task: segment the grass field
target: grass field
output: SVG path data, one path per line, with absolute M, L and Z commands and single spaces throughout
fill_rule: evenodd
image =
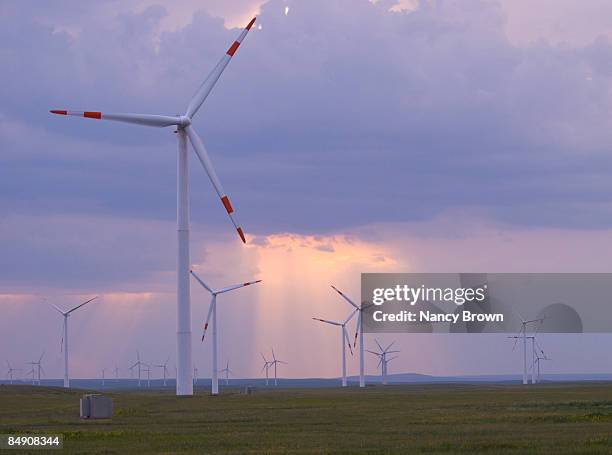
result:
M 0 386 L 0 433 L 57 432 L 65 435 L 64 452 L 89 454 L 102 453 L 309 453 L 381 454 L 385 453 L 464 454 L 543 454 L 612 453 L 612 383 L 582 384 L 550 384 L 524 387 L 517 385 L 415 385 L 338 389 L 259 389 L 251 396 L 240 395 L 236 389 L 223 390 L 220 396 L 210 397 L 205 390 L 190 398 L 178 398 L 165 391 L 109 393 L 115 399 L 115 418 L 107 421 L 83 421 L 78 418 L 78 400 L 83 392 L 25 386 Z

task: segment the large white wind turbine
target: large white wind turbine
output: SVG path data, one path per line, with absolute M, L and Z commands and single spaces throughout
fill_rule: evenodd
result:
M 342 372 L 342 387 L 347 387 L 346 357 L 346 345 L 348 345 L 352 356 L 352 350 L 351 345 L 346 328 L 346 324 L 353 318 L 355 314 L 358 310 L 354 309 L 350 314 L 347 319 L 343 322 L 338 322 L 317 318 L 312 318 L 312 319 L 328 324 L 340 327 L 341 331 Z
M 97 298 L 97 296 L 78 305 L 67 311 L 64 311 L 57 306 L 53 304 L 52 305 L 63 317 L 63 328 L 62 349 L 64 349 L 64 380 L 63 385 L 66 389 L 70 387 L 69 370 L 69 356 L 68 333 L 68 319 L 71 313 Z
M 345 300 L 351 305 L 359 312 L 355 336 L 354 347 L 357 341 L 357 337 L 359 334 L 360 353 L 359 364 L 359 371 L 360 375 L 359 384 L 360 387 L 365 387 L 365 369 L 363 330 L 363 311 L 373 305 L 371 304 L 361 304 L 361 306 L 357 305 L 343 293 L 334 286 L 330 286 Z
M 253 18 L 217 64 L 201 85 L 191 100 L 184 115 L 162 115 L 119 113 L 107 113 L 87 111 L 51 110 L 53 114 L 78 116 L 93 119 L 109 120 L 154 127 L 175 127 L 178 139 L 177 190 L 178 259 L 177 264 L 177 372 L 176 395 L 193 395 L 191 332 L 191 313 L 189 283 L 190 260 L 189 256 L 189 201 L 187 139 L 191 143 L 197 156 L 204 168 L 242 241 L 247 242 L 242 229 L 233 214 L 234 210 L 227 195 L 223 189 L 206 150 L 200 138 L 192 126 L 192 119 L 208 96 L 255 21 Z
M 216 305 L 217 295 L 247 286 L 261 282 L 263 280 L 258 280 L 230 286 L 215 291 L 200 279 L 192 270 L 191 273 L 201 286 L 205 288 L 210 293 L 212 297 L 203 331 L 202 340 L 203 342 L 210 321 L 212 316 L 212 362 L 211 385 L 211 392 L 214 396 L 218 394 L 218 355 L 217 336 Z
M 366 351 L 379 357 L 379 362 L 377 366 L 381 366 L 381 381 L 383 385 L 387 385 L 388 363 L 393 360 L 398 356 L 391 357 L 393 358 L 388 358 L 387 355 L 393 353 L 399 353 L 399 350 L 390 350 L 395 343 L 395 340 L 384 349 L 376 339 L 375 340 L 380 352 L 368 350 Z

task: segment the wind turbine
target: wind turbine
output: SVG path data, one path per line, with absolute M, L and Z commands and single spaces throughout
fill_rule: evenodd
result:
M 147 388 L 150 388 L 150 376 L 151 370 L 147 364 L 147 368 L 141 370 L 147 373 Z
M 263 354 L 264 353 L 260 353 L 264 361 L 264 366 L 263 364 L 262 373 L 265 369 L 266 379 L 266 386 L 270 385 L 269 384 L 269 369 L 271 365 L 271 362 L 268 361 Z
M 527 325 L 532 324 L 539 323 L 540 325 L 545 321 L 545 317 L 530 320 L 526 320 L 517 310 L 514 310 L 515 313 L 519 318 L 521 322 L 521 328 L 517 336 L 509 338 L 515 338 L 515 341 L 513 349 L 515 348 L 519 338 L 523 340 L 523 384 L 528 384 L 527 365 Z M 532 381 L 533 383 L 533 376 Z
M 39 360 L 37 361 L 26 362 L 26 364 L 32 365 L 32 370 L 31 370 L 33 381 L 33 386 L 34 384 L 34 375 L 37 374 L 37 382 L 40 387 L 41 383 L 41 370 L 44 374 L 44 369 L 43 369 L 41 364 L 43 356 L 44 356 L 45 352 L 43 350 L 43 352 L 39 358 Z M 33 368 L 36 367 L 36 370 Z M 30 373 L 29 371 L 28 374 Z
M 346 324 L 352 319 L 358 310 L 354 309 L 350 314 L 347 319 L 343 322 L 338 322 L 317 318 L 312 318 L 312 319 L 328 324 L 340 327 L 341 331 L 342 361 L 342 387 L 347 387 L 346 362 L 346 346 L 348 344 L 351 355 L 353 354 L 350 342 L 346 328 Z
M 536 355 L 535 346 L 535 336 L 526 336 L 524 332 L 521 336 L 519 331 L 519 335 L 515 336 L 511 336 L 507 337 L 515 340 L 513 351 L 519 339 L 523 340 L 524 345 L 523 354 L 523 362 L 524 366 L 523 377 L 523 384 L 528 384 L 527 365 L 527 351 L 526 347 L 528 338 L 530 339 L 532 344 L 532 365 L 534 364 Z M 535 372 L 532 367 L 531 383 L 534 384 L 535 382 Z
M 274 368 L 274 385 L 277 386 L 277 365 L 280 364 L 287 364 L 287 362 L 280 360 L 275 357 L 275 353 L 272 347 L 272 353 L 273 361 L 269 362 L 271 367 L 272 365 Z
M 20 369 L 12 368 L 12 367 L 9 361 L 7 359 L 7 363 L 8 369 L 6 375 L 7 373 L 7 378 L 9 378 L 11 386 L 13 383 L 13 372 L 23 371 Z
M 156 367 L 164 369 L 163 370 L 163 384 L 164 388 L 166 385 L 167 371 L 167 364 L 169 360 L 169 356 L 166 361 L 162 364 L 156 364 L 152 366 Z
M 225 376 L 226 386 L 229 385 L 229 376 L 230 374 L 234 375 L 234 374 L 229 368 L 229 361 L 227 361 L 226 368 L 218 371 L 221 373 L 225 373 Z
M 363 324 L 363 311 L 374 304 L 364 304 L 362 303 L 361 307 L 357 306 L 355 303 L 339 290 L 335 286 L 331 285 L 332 289 L 333 289 L 345 300 L 356 309 L 357 309 L 359 313 L 358 318 L 355 336 L 354 347 L 356 346 L 358 333 L 359 335 L 360 352 L 359 365 L 360 374 L 359 385 L 361 387 L 365 387 L 364 356 Z
M 242 229 L 233 214 L 234 210 L 218 178 L 208 154 L 199 136 L 191 125 L 193 118 L 209 95 L 222 73 L 248 33 L 255 21 L 254 17 L 223 56 L 201 85 L 191 100 L 184 115 L 161 115 L 122 113 L 107 113 L 87 111 L 51 110 L 52 114 L 75 116 L 93 119 L 111 120 L 120 122 L 155 127 L 176 127 L 178 142 L 177 171 L 177 224 L 178 250 L 177 273 L 177 368 L 176 395 L 193 395 L 191 331 L 191 312 L 189 282 L 190 259 L 189 250 L 189 196 L 187 140 L 191 143 L 198 158 L 209 177 L 241 240 L 247 243 Z
M 115 379 L 119 379 L 119 369 L 117 365 L 115 365 L 114 371 L 115 375 Z
M 36 372 L 33 366 L 32 366 L 31 370 L 26 373 L 26 375 L 30 375 L 31 373 L 32 379 L 32 385 L 35 385 L 35 376 Z
M 102 387 L 105 387 L 105 373 L 106 369 L 104 367 L 101 371 L 102 373 Z
M 387 383 L 388 363 L 398 357 L 396 356 L 387 359 L 387 355 L 393 353 L 398 353 L 401 351 L 397 350 L 391 351 L 390 348 L 395 344 L 395 340 L 384 349 L 382 347 L 376 338 L 375 341 L 380 351 L 381 352 L 377 352 L 369 350 L 366 351 L 379 357 L 379 362 L 377 366 L 381 366 L 381 374 L 382 384 L 386 385 Z
M 63 311 L 57 306 L 53 304 L 52 305 L 63 317 L 63 336 L 61 345 L 64 350 L 64 380 L 63 384 L 64 388 L 70 388 L 69 369 L 69 357 L 68 334 L 68 319 L 71 313 L 97 298 L 97 296 L 78 305 L 67 311 Z
M 204 341 L 205 335 L 211 318 L 212 316 L 212 363 L 211 386 L 211 391 L 212 395 L 218 395 L 218 357 L 217 334 L 216 311 L 216 307 L 217 295 L 254 284 L 261 282 L 263 280 L 258 280 L 230 286 L 218 290 L 214 290 L 201 280 L 195 272 L 191 269 L 191 273 L 201 286 L 205 288 L 212 296 L 205 324 L 203 329 L 202 342 Z
M 141 370 L 143 365 L 148 366 L 144 363 L 140 361 L 139 351 L 137 351 L 137 361 L 133 365 L 129 367 L 130 371 L 132 372 L 134 368 L 137 368 L 138 374 L 138 387 L 141 387 Z
M 547 361 L 552 359 L 548 357 L 540 346 L 536 340 L 536 343 L 540 352 L 535 352 L 536 357 L 535 360 L 535 364 L 531 367 L 536 369 L 537 378 L 536 381 L 538 384 L 540 381 L 540 361 L 543 360 Z

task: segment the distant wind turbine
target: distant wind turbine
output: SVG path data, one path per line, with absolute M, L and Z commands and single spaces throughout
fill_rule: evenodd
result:
M 354 309 L 350 314 L 347 319 L 342 322 L 338 322 L 317 318 L 312 318 L 312 319 L 328 324 L 340 327 L 341 331 L 341 342 L 342 350 L 341 348 L 342 356 L 341 360 L 342 364 L 342 387 L 346 387 L 347 385 L 346 357 L 346 345 L 348 345 L 351 355 L 353 354 L 348 334 L 346 329 L 346 325 L 354 316 L 358 310 Z
M 147 368 L 143 369 L 142 371 L 147 373 L 147 388 L 150 388 L 150 376 L 151 370 L 147 364 Z
M 269 369 L 271 366 L 271 362 L 268 361 L 265 357 L 263 353 L 260 353 L 264 361 L 264 366 L 263 364 L 262 373 L 265 369 L 266 381 L 266 386 L 270 385 L 269 384 Z
M 375 341 L 380 351 L 381 352 L 377 352 L 369 350 L 366 351 L 379 357 L 379 362 L 377 366 L 381 366 L 381 381 L 383 385 L 387 385 L 388 363 L 393 360 L 398 356 L 391 357 L 393 358 L 388 358 L 387 355 L 393 353 L 399 353 L 399 350 L 390 350 L 395 343 L 395 341 L 388 345 L 384 350 L 376 338 Z
M 191 273 L 200 285 L 206 289 L 212 296 L 205 324 L 203 330 L 202 341 L 204 341 L 205 335 L 211 318 L 212 316 L 212 362 L 211 385 L 211 392 L 214 396 L 218 394 L 218 359 L 216 307 L 217 295 L 221 294 L 244 287 L 261 282 L 263 280 L 258 280 L 234 285 L 216 290 L 214 290 L 201 280 L 196 273 L 192 269 Z
M 43 350 L 43 352 L 37 361 L 26 362 L 26 364 L 32 365 L 32 372 L 34 372 L 32 377 L 33 379 L 33 385 L 34 383 L 34 377 L 35 373 L 37 377 L 37 382 L 40 387 L 41 383 L 41 372 L 45 373 L 44 372 L 44 368 L 43 368 L 41 363 L 45 353 Z
M 191 142 L 197 156 L 200 161 L 242 241 L 246 243 L 245 235 L 235 217 L 233 208 L 212 165 L 210 158 L 199 136 L 193 127 L 192 120 L 211 92 L 216 83 L 248 33 L 255 21 L 254 17 L 229 48 L 201 85 L 189 103 L 184 115 L 159 115 L 124 113 L 107 113 L 88 111 L 76 111 L 61 109 L 50 110 L 52 114 L 75 116 L 100 120 L 109 120 L 132 124 L 156 127 L 176 127 L 178 142 L 177 169 L 177 226 L 178 248 L 177 275 L 177 366 L 176 395 L 193 395 L 192 369 L 191 322 L 190 318 L 191 312 L 189 282 L 190 256 L 189 251 L 189 197 L 187 141 Z
M 219 369 L 219 373 L 224 373 L 225 375 L 226 386 L 229 385 L 229 375 L 232 374 L 232 375 L 234 374 L 229 368 L 229 362 L 228 360 L 226 366 L 224 369 L 220 370 Z
M 538 350 L 535 354 L 536 358 L 535 359 L 535 364 L 531 367 L 536 370 L 536 383 L 540 383 L 540 361 L 544 360 L 545 361 L 553 360 L 547 356 L 544 351 L 536 341 L 536 346 L 537 344 Z
M 141 387 L 141 374 L 142 366 L 146 366 L 146 364 L 142 362 L 141 362 L 140 358 L 139 351 L 137 351 L 137 360 L 133 365 L 129 367 L 130 371 L 132 372 L 134 368 L 137 368 L 138 376 L 138 387 Z
M 356 305 L 354 302 L 338 289 L 334 285 L 330 286 L 346 301 L 356 309 L 357 309 L 359 313 L 357 323 L 354 344 L 355 348 L 357 341 L 357 336 L 359 335 L 360 352 L 359 361 L 359 369 L 360 373 L 359 386 L 361 387 L 365 387 L 365 359 L 364 350 L 363 327 L 363 311 L 370 307 L 374 304 L 361 304 L 361 306 Z
M 169 360 L 169 356 L 166 361 L 162 364 L 158 364 L 152 365 L 155 367 L 164 369 L 163 370 L 163 385 L 165 388 L 166 384 L 167 372 L 168 372 L 167 365 Z
M 275 357 L 275 353 L 273 347 L 272 349 L 272 356 L 273 360 L 270 362 L 270 366 L 274 366 L 274 385 L 277 386 L 277 365 L 280 364 L 287 364 L 287 362 L 280 360 Z
M 70 388 L 69 369 L 69 356 L 68 333 L 68 319 L 71 313 L 89 303 L 97 298 L 97 296 L 78 305 L 67 311 L 64 311 L 57 306 L 53 304 L 52 305 L 63 317 L 63 336 L 62 340 L 61 347 L 64 351 L 64 380 L 63 384 L 64 388 Z
M 9 361 L 7 359 L 7 364 L 8 368 L 7 373 L 6 373 L 11 385 L 13 384 L 13 372 L 17 372 L 22 371 L 22 369 L 18 369 L 12 368 L 12 367 Z

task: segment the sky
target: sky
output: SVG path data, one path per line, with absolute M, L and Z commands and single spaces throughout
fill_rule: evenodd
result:
M 377 0 L 245 0 L 209 1 L 113 0 L 96 2 L 0 0 L 0 334 L 0 360 L 18 364 L 45 353 L 45 369 L 51 378 L 61 375 L 61 320 L 49 303 L 68 308 L 95 295 L 101 298 L 70 317 L 71 361 L 74 377 L 92 377 L 117 364 L 124 372 L 139 350 L 144 359 L 156 363 L 175 358 L 176 140 L 172 131 L 49 115 L 48 109 L 181 114 L 200 83 L 254 14 L 258 20 L 194 121 L 249 238 L 246 247 L 240 243 L 199 163 L 191 153 L 191 255 L 194 269 L 214 287 L 262 278 L 263 283 L 222 296 L 219 307 L 221 357 L 240 376 L 260 375 L 260 350 L 290 362 L 279 373 L 289 377 L 338 376 L 340 348 L 336 331 L 309 318 L 343 319 L 350 309 L 328 287 L 333 283 L 358 300 L 360 272 L 607 272 L 611 264 L 612 219 L 609 145 L 612 141 L 612 4 L 602 0 L 465 0 Z M 387 335 L 381 341 L 397 339 L 402 353 L 390 371 L 436 374 L 485 374 L 518 372 L 521 359 L 503 336 Z M 608 363 L 601 346 L 607 335 L 567 336 L 541 341 L 554 360 L 545 366 L 551 372 L 606 372 Z M 199 341 L 209 297 L 194 283 L 192 287 L 194 360 L 201 373 L 210 369 L 210 346 Z M 357 372 L 357 359 L 349 360 L 349 372 Z M 369 361 L 366 370 L 373 374 L 377 363 Z

